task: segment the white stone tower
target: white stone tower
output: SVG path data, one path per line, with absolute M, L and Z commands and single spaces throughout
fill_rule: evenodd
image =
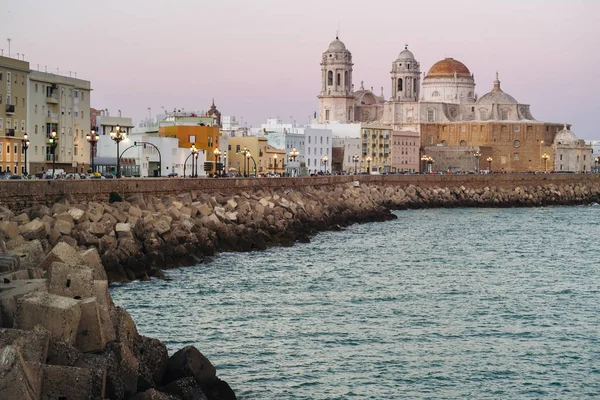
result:
M 321 67 L 322 73 L 321 91 L 319 97 L 319 123 L 326 123 L 334 121 L 345 123 L 353 122 L 354 118 L 354 100 L 352 78 L 352 54 L 347 50 L 345 44 L 337 38 L 329 44 L 328 48 L 322 55 Z
M 419 100 L 420 88 L 420 78 L 421 74 L 420 69 L 420 65 L 416 60 L 411 52 L 407 49 L 408 45 L 405 45 L 405 49 L 400 53 L 397 59 L 393 62 L 391 74 L 392 84 L 392 96 L 390 101 L 409 102 L 414 102 Z

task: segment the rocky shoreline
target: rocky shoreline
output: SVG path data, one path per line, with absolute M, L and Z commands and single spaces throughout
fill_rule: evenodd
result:
M 6 208 L 0 211 L 0 252 L 27 252 L 28 242 L 37 239 L 42 245 L 44 253 L 48 253 L 57 243 L 64 242 L 79 250 L 94 248 L 99 252 L 109 283 L 148 279 L 152 277 L 162 278 L 164 269 L 197 264 L 220 252 L 261 250 L 271 246 L 290 246 L 297 242 L 306 242 L 319 231 L 340 228 L 354 223 L 389 220 L 396 217 L 389 211 L 397 209 L 437 207 L 530 207 L 552 205 L 586 204 L 600 201 L 600 182 L 593 181 L 586 184 L 560 184 L 548 183 L 510 188 L 490 186 L 481 188 L 453 187 L 430 187 L 357 184 L 352 182 L 337 185 L 306 187 L 295 189 L 273 188 L 227 194 L 195 191 L 157 197 L 136 195 L 122 199 L 116 193 L 113 202 L 73 202 L 65 198 L 51 206 L 36 205 L 16 214 Z
M 75 381 L 85 383 L 82 395 L 70 393 L 67 398 L 202 399 L 232 399 L 236 397 L 226 383 L 218 379 L 212 365 L 196 348 L 184 348 L 169 358 L 164 343 L 138 335 L 135 325 L 125 310 L 114 306 L 108 292 L 109 283 L 163 277 L 163 269 L 200 263 L 219 252 L 261 250 L 271 246 L 290 246 L 297 242 L 306 242 L 319 231 L 338 229 L 353 223 L 388 220 L 396 217 L 390 210 L 433 207 L 526 207 L 599 203 L 600 183 L 595 180 L 585 183 L 541 183 L 514 187 L 494 186 L 468 188 L 464 186 L 420 187 L 414 185 L 368 184 L 356 182 L 288 188 L 264 188 L 230 193 L 191 191 L 173 195 L 154 196 L 137 194 L 122 199 L 116 192 L 105 202 L 77 202 L 67 196 L 51 206 L 37 205 L 14 212 L 5 207 L 0 209 L 0 345 L 0 398 L 46 398 L 44 392 L 56 397 L 68 391 Z

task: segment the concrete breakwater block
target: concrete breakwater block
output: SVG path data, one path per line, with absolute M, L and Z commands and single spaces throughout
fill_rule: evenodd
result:
M 72 345 L 75 343 L 81 312 L 79 301 L 77 300 L 48 293 L 33 293 L 24 296 L 18 300 L 18 310 L 17 314 L 16 327 L 20 329 L 33 330 L 36 325 L 41 326 L 50 332 L 51 336 Z

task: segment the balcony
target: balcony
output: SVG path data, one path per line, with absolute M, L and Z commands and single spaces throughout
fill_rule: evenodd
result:
M 52 93 L 54 94 L 48 95 L 46 97 L 46 102 L 49 104 L 58 104 L 59 102 L 58 98 L 58 94 L 56 93 Z
M 47 123 L 56 124 L 58 123 L 58 114 L 56 113 L 51 113 L 49 112 L 48 114 L 45 122 Z
M 9 137 L 14 137 L 15 135 L 15 129 L 6 129 L 6 136 Z
M 15 105 L 6 104 L 6 114 L 14 114 L 15 112 Z

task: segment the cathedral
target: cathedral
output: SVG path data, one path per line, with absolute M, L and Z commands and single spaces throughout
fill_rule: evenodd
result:
M 322 80 L 319 98 L 318 119 L 319 124 L 342 123 L 360 123 L 364 128 L 372 125 L 389 126 L 392 131 L 418 132 L 421 156 L 427 155 L 436 160 L 433 167 L 435 171 L 491 169 L 495 172 L 531 172 L 558 169 L 564 165 L 572 165 L 575 171 L 590 171 L 593 164 L 591 152 L 581 141 L 576 149 L 577 163 L 560 163 L 555 159 L 556 147 L 555 138 L 558 133 L 571 127 L 567 124 L 537 121 L 533 116 L 529 104 L 523 104 L 502 90 L 498 72 L 489 92 L 479 98 L 475 91 L 475 77 L 465 64 L 450 57 L 436 62 L 422 78 L 420 64 L 406 45 L 392 64 L 390 73 L 392 88 L 389 98 L 385 98 L 383 91 L 377 96 L 372 90 L 365 89 L 363 84 L 356 90 L 353 81 L 353 55 L 337 37 L 322 55 L 321 64 Z M 370 152 L 370 147 L 363 144 L 363 157 L 375 157 Z M 383 170 L 388 170 L 392 162 L 383 158 L 380 165 Z

